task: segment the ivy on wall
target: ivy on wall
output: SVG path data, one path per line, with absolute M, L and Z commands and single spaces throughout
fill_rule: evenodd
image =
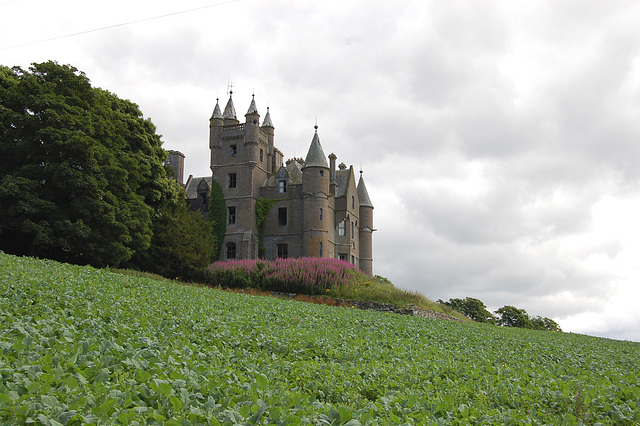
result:
M 266 223 L 267 216 L 269 212 L 277 200 L 271 200 L 264 198 L 259 198 L 256 202 L 255 210 L 256 212 L 256 223 L 258 231 L 258 250 L 259 258 L 264 258 L 265 252 L 266 250 L 263 239 L 263 235 L 264 227 Z
M 208 218 L 213 224 L 213 230 L 215 241 L 214 251 L 212 260 L 216 261 L 220 259 L 223 241 L 226 231 L 227 218 L 226 205 L 222 188 L 215 179 L 212 179 L 211 186 L 211 195 L 209 200 L 208 213 Z

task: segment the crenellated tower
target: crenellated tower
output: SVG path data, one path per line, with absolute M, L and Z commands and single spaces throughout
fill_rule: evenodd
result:
M 268 156 L 274 137 L 274 130 L 270 117 L 265 126 L 260 127 L 260 116 L 253 96 L 245 117 L 245 123 L 240 123 L 237 118 L 231 92 L 222 115 L 217 102 L 210 123 L 210 141 L 212 178 L 222 187 L 227 207 L 227 232 L 223 242 L 222 259 L 249 259 L 256 258 L 258 254 L 258 239 L 255 215 L 255 204 L 260 195 L 260 189 L 272 171 L 271 161 Z

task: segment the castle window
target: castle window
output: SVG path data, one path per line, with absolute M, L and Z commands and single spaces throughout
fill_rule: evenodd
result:
M 339 260 L 347 262 L 348 260 L 348 255 L 346 254 L 342 254 L 342 253 L 337 256 L 339 256 Z
M 236 244 L 233 242 L 228 242 L 226 246 L 226 255 L 227 259 L 235 259 L 236 257 Z
M 344 220 L 340 222 L 338 228 L 338 235 L 341 236 L 345 236 L 346 234 L 346 220 Z
M 352 196 L 352 209 L 355 209 L 355 198 L 356 197 Z
M 319 173 L 321 178 L 322 177 L 324 176 L 324 170 L 320 170 Z
M 322 221 L 323 221 L 323 210 L 321 207 L 319 210 L 319 220 Z
M 351 222 L 351 238 L 354 238 L 355 236 L 354 226 L 354 222 Z
M 282 226 L 286 226 L 287 224 L 287 208 L 285 207 L 282 207 L 278 208 L 278 225 Z
M 234 225 L 236 222 L 236 208 L 235 206 L 231 206 L 227 208 L 228 212 L 228 224 L 230 225 Z
M 228 176 L 228 188 L 236 188 L 237 184 L 237 177 L 236 173 L 229 173 Z
M 321 242 L 319 242 L 319 257 L 323 257 L 323 243 Z
M 285 180 L 278 180 L 278 192 L 281 193 L 286 193 L 287 191 L 287 181 Z
M 260 149 L 259 158 L 260 158 L 260 162 L 262 162 L 264 158 L 264 153 L 263 149 Z
M 352 254 L 351 259 L 351 263 L 355 265 L 355 258 Z
M 288 256 L 288 245 L 285 243 L 281 243 L 277 244 L 277 257 L 280 258 L 287 258 Z
M 232 157 L 236 157 L 237 155 L 237 145 L 230 145 L 230 156 Z

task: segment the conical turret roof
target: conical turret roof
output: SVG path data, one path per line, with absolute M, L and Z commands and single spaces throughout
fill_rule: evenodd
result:
M 319 139 L 316 125 L 316 131 L 313 138 L 308 152 L 305 161 L 304 168 L 309 167 L 321 167 L 328 168 L 328 164 Z
M 274 126 L 272 122 L 269 110 L 269 107 L 267 107 L 267 112 L 264 119 L 262 126 L 263 127 L 269 127 L 274 128 Z
M 219 105 L 219 99 L 216 99 L 216 104 L 211 118 L 214 119 L 221 119 L 223 118 Z
M 224 110 L 223 117 L 225 119 L 230 119 L 237 120 L 236 112 L 233 104 L 232 97 L 232 92 L 230 92 L 230 96 Z
M 254 95 L 252 95 L 252 100 L 248 110 L 246 114 L 244 115 L 257 114 L 258 114 L 257 106 L 256 105 Z
M 357 187 L 357 192 L 360 206 L 369 207 L 374 208 L 371 201 L 361 172 L 360 177 Z

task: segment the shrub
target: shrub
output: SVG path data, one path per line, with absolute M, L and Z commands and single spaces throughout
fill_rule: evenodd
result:
M 265 290 L 307 294 L 323 294 L 328 289 L 350 285 L 354 278 L 354 273 L 358 270 L 355 266 L 340 260 L 324 258 L 286 258 L 273 261 L 257 260 L 242 260 L 222 262 L 217 262 L 209 266 L 208 272 L 205 280 L 208 285 L 218 285 L 231 288 L 244 287 L 259 288 Z

